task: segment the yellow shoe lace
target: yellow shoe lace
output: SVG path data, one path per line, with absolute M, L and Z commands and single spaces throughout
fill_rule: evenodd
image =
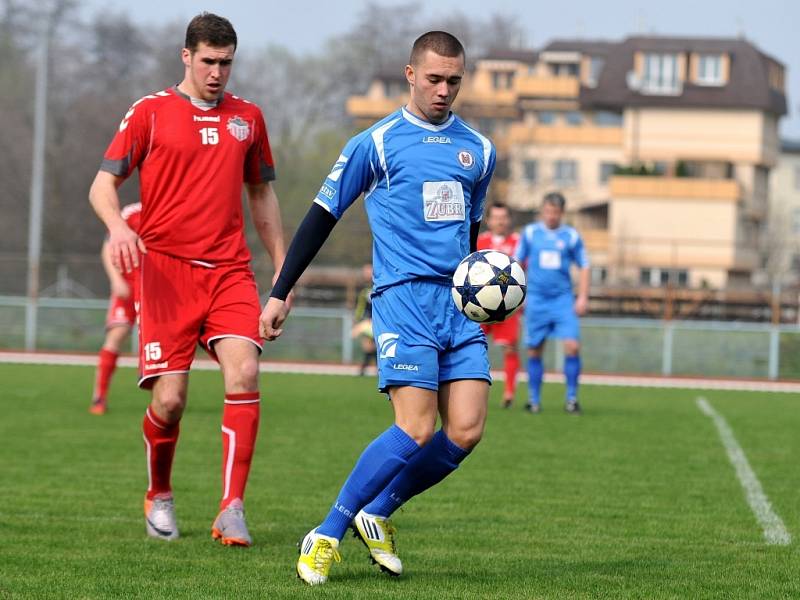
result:
M 317 543 L 313 556 L 314 566 L 315 569 L 322 572 L 326 577 L 331 565 L 331 561 L 341 562 L 341 557 L 337 549 L 333 547 L 330 541 L 323 538 L 320 538 Z

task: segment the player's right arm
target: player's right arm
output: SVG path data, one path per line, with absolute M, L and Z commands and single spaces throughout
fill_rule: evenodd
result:
M 100 168 L 90 189 L 89 198 L 91 205 L 108 230 L 109 251 L 113 265 L 122 272 L 130 272 L 139 265 L 139 252 L 146 253 L 145 245 L 138 236 L 127 224 L 121 216 L 118 188 L 146 156 L 150 138 L 150 118 L 148 120 L 147 101 L 156 98 L 153 94 L 136 101 L 124 116 L 113 139 L 106 151 Z
M 290 310 L 285 300 L 297 281 L 319 251 L 343 213 L 379 176 L 379 166 L 369 130 L 349 140 L 323 184 L 308 212 L 295 233 L 278 276 L 262 313 L 260 321 L 260 335 L 267 341 L 274 340 L 282 334 L 282 326 Z
M 124 299 L 129 297 L 130 293 L 130 287 L 125 279 L 117 268 L 113 264 L 108 240 L 104 240 L 101 252 L 101 261 L 109 280 L 112 295 Z
M 108 242 L 108 249 L 112 265 L 121 272 L 130 272 L 139 265 L 139 252 L 146 253 L 145 245 L 136 233 L 129 227 L 121 216 L 119 196 L 117 190 L 125 179 L 104 170 L 99 170 L 89 191 L 89 200 L 97 215 L 106 226 L 109 233 Z

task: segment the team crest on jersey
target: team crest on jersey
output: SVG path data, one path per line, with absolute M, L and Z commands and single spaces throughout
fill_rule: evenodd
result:
M 237 140 L 241 142 L 247 139 L 250 134 L 250 128 L 248 123 L 239 116 L 235 116 L 228 119 L 227 126 L 228 132 Z
M 460 150 L 457 155 L 458 160 L 461 165 L 464 169 L 471 169 L 475 163 L 472 153 L 466 150 Z

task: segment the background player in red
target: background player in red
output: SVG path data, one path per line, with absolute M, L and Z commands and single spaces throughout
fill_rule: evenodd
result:
M 110 145 L 90 191 L 90 202 L 108 229 L 111 257 L 118 269 L 128 272 L 140 264 L 139 386 L 152 390 L 152 399 L 142 422 L 149 473 L 144 515 L 148 535 L 168 541 L 178 536 L 170 477 L 181 417 L 187 402 L 188 374 L 198 342 L 221 364 L 225 390 L 222 424 L 223 457 L 222 468 L 223 490 L 219 513 L 212 526 L 212 536 L 231 546 L 252 544 L 244 517 L 243 499 L 259 422 L 258 359 L 262 342 L 258 329 L 260 302 L 244 234 L 242 192 L 244 187 L 255 229 L 278 271 L 285 254 L 278 200 L 271 185 L 275 172 L 265 124 L 259 107 L 225 91 L 238 40 L 229 20 L 205 12 L 190 21 L 181 55 L 185 69 L 183 80 L 174 87 L 140 98 L 126 113 Z M 117 189 L 137 166 L 140 175 L 141 225 L 138 235 L 121 219 Z
M 90 413 L 103 416 L 107 410 L 107 395 L 122 344 L 126 341 L 131 330 L 136 321 L 136 306 L 135 297 L 137 269 L 130 273 L 122 273 L 114 267 L 110 251 L 108 240 L 104 240 L 101 252 L 102 263 L 109 279 L 111 291 L 106 321 L 106 332 L 104 342 L 99 354 Z M 139 230 L 139 215 L 141 208 L 140 202 L 127 205 L 121 211 L 121 215 L 129 227 L 135 232 Z
M 512 406 L 515 393 L 517 376 L 520 364 L 518 349 L 518 342 L 520 326 L 520 310 L 503 322 L 485 325 L 481 326 L 487 336 L 491 336 L 495 344 L 499 345 L 503 349 L 505 381 L 503 400 L 503 407 L 508 408 Z M 488 231 L 484 232 L 478 237 L 477 246 L 478 250 L 490 249 L 499 251 L 513 257 L 519 238 L 519 234 L 511 230 L 511 216 L 509 207 L 501 202 L 495 202 L 489 206 L 486 220 Z

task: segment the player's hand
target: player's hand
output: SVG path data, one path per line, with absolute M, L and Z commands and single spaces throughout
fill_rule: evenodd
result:
M 146 248 L 141 238 L 122 221 L 121 223 L 109 231 L 109 237 L 108 241 L 110 254 L 113 266 L 123 273 L 129 273 L 139 266 L 140 262 L 139 253 L 146 254 Z
M 270 296 L 262 312 L 259 323 L 259 332 L 262 338 L 268 341 L 273 341 L 279 337 L 282 333 L 282 326 L 288 315 L 290 310 L 290 306 L 288 302 Z
M 586 314 L 588 310 L 588 298 L 585 296 L 577 296 L 574 307 L 575 312 L 578 316 L 582 316 Z
M 130 287 L 126 281 L 122 280 L 113 280 L 111 283 L 111 290 L 113 295 L 119 298 L 123 299 L 127 299 L 130 294 Z

